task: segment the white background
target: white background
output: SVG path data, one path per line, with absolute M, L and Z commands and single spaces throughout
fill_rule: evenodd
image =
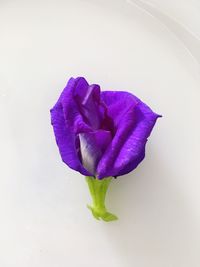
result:
M 0 267 L 104 267 L 200 267 L 200 182 L 199 145 L 200 129 L 199 125 L 200 109 L 199 43 L 198 39 L 200 22 L 197 12 L 200 8 L 198 1 L 125 1 L 120 0 L 114 1 L 40 1 L 0 0 L 0 160 L 1 164 L 0 175 Z M 56 146 L 50 121 L 49 109 L 53 106 L 70 76 L 85 76 L 90 83 L 99 83 L 104 90 L 124 90 L 132 92 L 142 99 L 158 113 L 162 114 L 163 118 L 158 120 L 147 145 L 146 158 L 135 171 L 112 182 L 107 195 L 107 205 L 110 211 L 118 215 L 119 221 L 108 223 L 94 220 L 86 206 L 90 201 L 88 189 L 83 176 L 71 170 L 62 163 Z

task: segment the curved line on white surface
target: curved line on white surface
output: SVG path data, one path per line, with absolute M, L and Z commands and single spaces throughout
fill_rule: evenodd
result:
M 179 22 L 153 5 L 142 0 L 126 0 L 127 3 L 138 7 L 145 11 L 152 16 L 157 19 L 163 24 L 178 37 L 192 56 L 200 65 L 200 38 L 194 33 L 190 30 L 184 25 Z

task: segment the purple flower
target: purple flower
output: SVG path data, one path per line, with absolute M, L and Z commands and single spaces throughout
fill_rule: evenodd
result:
M 71 78 L 54 107 L 51 110 L 51 121 L 53 126 L 57 144 L 63 161 L 71 168 L 86 176 L 86 180 L 88 184 L 91 195 L 93 201 L 93 205 L 88 207 L 96 219 L 102 219 L 105 221 L 112 221 L 118 219 L 115 215 L 108 212 L 105 206 L 105 200 L 106 192 L 112 178 L 128 173 L 137 167 L 138 164 L 144 159 L 146 142 L 157 119 L 160 116 L 155 113 L 145 104 L 139 99 L 133 95 L 127 92 L 115 91 L 105 91 L 101 92 L 98 84 L 89 85 L 84 78 L 80 77 L 75 79 Z
M 57 144 L 63 161 L 71 168 L 87 176 L 92 176 L 101 179 L 111 176 L 120 176 L 130 172 L 145 158 L 145 146 L 148 138 L 156 121 L 159 116 L 138 98 L 130 93 L 119 91 L 100 91 L 100 86 L 95 84 L 89 85 L 83 77 L 77 78 L 71 78 L 54 107 L 51 110 L 51 121 L 53 126 Z

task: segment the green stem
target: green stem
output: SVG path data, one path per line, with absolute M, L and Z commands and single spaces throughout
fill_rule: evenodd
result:
M 108 177 L 101 180 L 98 179 L 90 176 L 86 176 L 86 180 L 88 184 L 89 189 L 92 199 L 92 206 L 88 205 L 87 206 L 92 212 L 93 216 L 97 219 L 99 220 L 100 218 L 104 220 L 105 221 L 110 221 L 117 220 L 117 216 L 108 212 L 105 206 L 105 199 L 107 190 L 112 178 L 113 177 Z

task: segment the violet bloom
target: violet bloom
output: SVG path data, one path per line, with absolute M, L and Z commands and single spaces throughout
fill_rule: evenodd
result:
M 104 202 L 107 189 L 112 177 L 120 176 L 128 173 L 135 169 L 145 156 L 145 146 L 148 138 L 156 121 L 159 116 L 138 98 L 130 93 L 119 91 L 100 91 L 100 86 L 95 84 L 89 85 L 87 81 L 83 77 L 71 78 L 61 94 L 56 104 L 51 110 L 51 119 L 57 143 L 63 162 L 73 169 L 86 176 L 93 202 L 93 206 L 88 206 L 96 219 L 101 218 L 106 221 L 114 220 L 118 218 L 106 210 Z

